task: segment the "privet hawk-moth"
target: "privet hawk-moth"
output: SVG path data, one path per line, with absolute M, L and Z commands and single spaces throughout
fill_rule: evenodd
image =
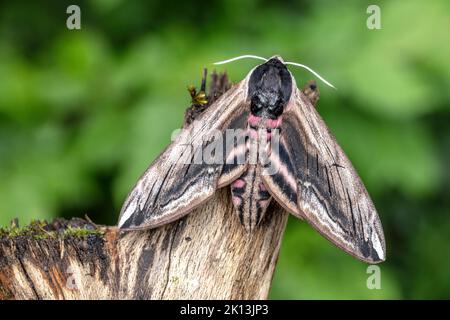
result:
M 297 87 L 295 80 L 281 57 L 275 56 L 251 70 L 243 80 L 231 88 L 201 114 L 199 119 L 182 131 L 141 177 L 123 205 L 118 224 L 121 229 L 128 230 L 154 228 L 181 218 L 210 198 L 218 188 L 230 186 L 235 210 L 244 228 L 249 232 L 257 228 L 270 201 L 276 201 L 293 215 L 308 222 L 325 237 L 340 248 L 363 261 L 374 263 L 385 260 L 385 240 L 379 217 L 367 191 L 352 165 L 312 104 Z

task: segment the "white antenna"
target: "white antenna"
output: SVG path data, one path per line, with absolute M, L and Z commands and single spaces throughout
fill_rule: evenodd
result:
M 234 61 L 246 58 L 250 58 L 257 59 L 265 61 L 269 60 L 268 59 L 261 57 L 253 55 L 243 55 L 241 56 L 235 57 L 230 59 L 218 62 L 215 62 L 214 65 L 219 65 L 228 63 Z
M 329 86 L 335 89 L 336 89 L 331 83 L 326 80 L 316 72 L 309 67 L 305 65 L 293 62 L 284 62 L 285 65 L 292 65 L 300 67 L 306 69 L 317 77 L 324 83 Z M 219 65 L 224 64 L 238 60 L 247 58 L 260 59 L 258 60 L 269 61 L 266 58 L 254 55 L 241 55 L 243 56 L 238 56 L 227 60 L 216 62 L 215 61 L 214 65 Z
M 327 85 L 335 89 L 336 89 L 334 86 L 322 77 L 316 72 L 307 66 L 305 65 L 293 62 L 286 62 L 283 64 L 288 65 L 292 65 L 296 66 L 301 67 L 307 70 L 313 74 L 317 77 L 323 82 Z

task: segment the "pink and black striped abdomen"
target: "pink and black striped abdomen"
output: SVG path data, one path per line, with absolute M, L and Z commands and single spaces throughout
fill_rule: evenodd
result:
M 269 192 L 263 182 L 261 176 L 262 166 L 260 162 L 261 153 L 271 150 L 270 146 L 273 130 L 279 130 L 282 118 L 271 119 L 260 117 L 250 114 L 248 120 L 248 139 L 246 144 L 247 154 L 256 154 L 257 162 L 252 162 L 250 158 L 247 169 L 238 179 L 231 184 L 232 200 L 237 214 L 241 222 L 248 232 L 252 231 L 261 221 L 272 198 Z
M 232 199 L 235 209 L 240 221 L 248 232 L 252 231 L 258 224 L 261 220 L 271 200 L 271 196 L 265 187 L 261 179 L 257 165 L 250 165 L 245 173 L 231 185 Z

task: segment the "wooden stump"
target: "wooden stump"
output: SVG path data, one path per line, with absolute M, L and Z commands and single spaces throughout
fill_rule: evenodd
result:
M 277 207 L 271 208 L 265 220 L 255 233 L 247 234 L 239 223 L 231 203 L 228 189 L 222 189 L 213 199 L 186 217 L 166 226 L 152 230 L 121 233 L 114 227 L 98 227 L 103 234 L 82 236 L 72 235 L 37 239 L 27 236 L 20 236 L 13 238 L 3 237 L 0 241 L 0 299 L 14 298 L 19 299 L 262 299 L 267 298 L 284 228 L 288 215 Z M 65 223 L 85 228 L 91 226 L 87 221 L 75 220 Z M 46 229 L 52 230 L 52 225 Z

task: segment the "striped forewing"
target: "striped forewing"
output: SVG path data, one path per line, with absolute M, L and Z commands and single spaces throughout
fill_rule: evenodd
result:
M 379 217 L 367 191 L 349 160 L 327 127 L 314 107 L 301 91 L 295 87 L 290 100 L 283 114 L 283 121 L 280 129 L 281 139 L 279 152 L 270 154 L 271 162 L 278 166 L 277 173 L 272 175 L 263 175 L 263 180 L 274 198 L 289 211 L 298 217 L 306 220 L 326 238 L 345 251 L 364 261 L 371 262 L 379 262 L 385 260 L 385 244 L 383 232 Z
M 122 208 L 119 220 L 119 228 L 124 229 L 143 229 L 156 227 L 178 219 L 188 213 L 194 208 L 209 199 L 219 186 L 227 185 L 239 177 L 246 168 L 246 164 L 235 164 L 227 165 L 225 160 L 231 153 L 238 153 L 242 146 L 235 146 L 238 151 L 232 150 L 228 153 L 224 152 L 224 160 L 209 164 L 202 162 L 196 163 L 193 158 L 198 151 L 202 152 L 211 141 L 205 141 L 205 137 L 214 137 L 213 132 L 223 132 L 227 129 L 245 129 L 247 122 L 249 104 L 246 100 L 248 78 L 235 85 L 210 106 L 200 117 L 178 135 L 177 137 L 167 148 L 150 166 L 138 181 L 128 196 Z

